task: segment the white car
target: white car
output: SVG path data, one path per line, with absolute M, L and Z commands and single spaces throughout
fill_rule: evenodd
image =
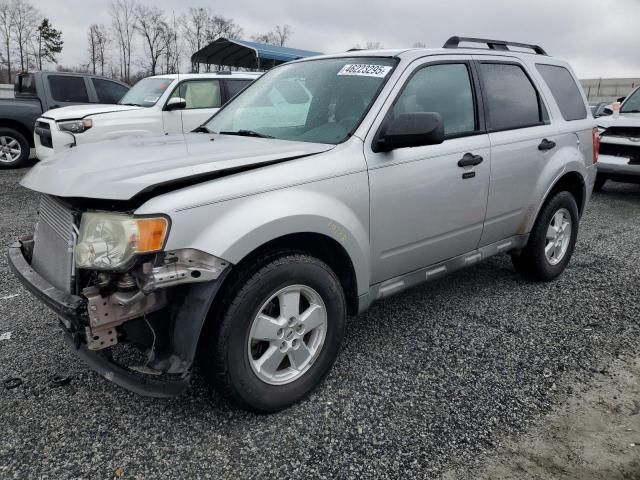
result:
M 621 106 L 619 115 L 612 115 L 597 118 L 598 127 L 600 132 L 600 142 L 598 164 L 598 174 L 595 186 L 596 191 L 601 189 L 607 180 L 632 183 L 640 183 L 640 86 L 626 97 Z
M 149 77 L 140 81 L 115 105 L 94 104 L 73 106 L 48 110 L 36 122 L 34 141 L 37 159 L 44 160 L 56 153 L 83 144 L 129 136 L 187 133 L 197 128 L 216 112 L 223 104 L 261 75 L 261 73 L 243 72 L 220 72 L 207 74 L 177 74 Z

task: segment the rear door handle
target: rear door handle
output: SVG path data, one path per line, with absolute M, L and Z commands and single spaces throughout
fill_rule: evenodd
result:
M 462 158 L 458 161 L 458 166 L 461 167 L 474 166 L 479 164 L 483 161 L 483 157 L 479 155 L 475 155 L 470 153 L 465 153 Z
M 538 150 L 543 151 L 547 151 L 552 149 L 555 148 L 556 144 L 554 141 L 551 141 L 545 138 L 541 142 L 538 146 Z

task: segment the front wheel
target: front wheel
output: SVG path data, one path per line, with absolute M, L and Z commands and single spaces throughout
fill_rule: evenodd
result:
M 535 223 L 526 246 L 520 253 L 512 255 L 512 261 L 516 270 L 525 277 L 533 280 L 548 281 L 555 279 L 564 271 L 570 259 L 574 249 L 578 231 L 579 215 L 577 206 L 574 197 L 568 192 L 564 191 L 556 194 L 545 203 Z
M 210 328 L 201 346 L 205 374 L 215 387 L 240 406 L 257 411 L 269 412 L 280 410 L 306 397 L 325 377 L 336 359 L 344 333 L 346 313 L 346 301 L 338 278 L 324 262 L 304 254 L 290 253 L 266 260 L 250 271 L 242 272 L 229 292 L 229 299 L 215 328 Z

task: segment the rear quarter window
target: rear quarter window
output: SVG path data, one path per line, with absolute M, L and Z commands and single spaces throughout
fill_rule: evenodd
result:
M 88 103 L 89 101 L 88 95 L 85 83 L 84 77 L 67 76 L 59 75 L 49 75 L 48 79 L 51 95 L 54 101 L 63 102 Z
M 583 119 L 587 117 L 587 111 L 580 91 L 571 73 L 565 68 L 561 66 L 541 64 L 536 64 L 537 69 L 548 86 L 559 108 L 564 119 L 568 121 Z

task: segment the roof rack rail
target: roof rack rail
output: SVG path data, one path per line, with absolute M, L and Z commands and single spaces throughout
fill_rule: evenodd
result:
M 444 44 L 443 48 L 459 48 L 459 44 L 462 42 L 486 44 L 490 50 L 496 50 L 509 51 L 509 46 L 532 49 L 537 55 L 548 55 L 543 48 L 537 45 L 497 40 L 466 37 L 452 36 Z

